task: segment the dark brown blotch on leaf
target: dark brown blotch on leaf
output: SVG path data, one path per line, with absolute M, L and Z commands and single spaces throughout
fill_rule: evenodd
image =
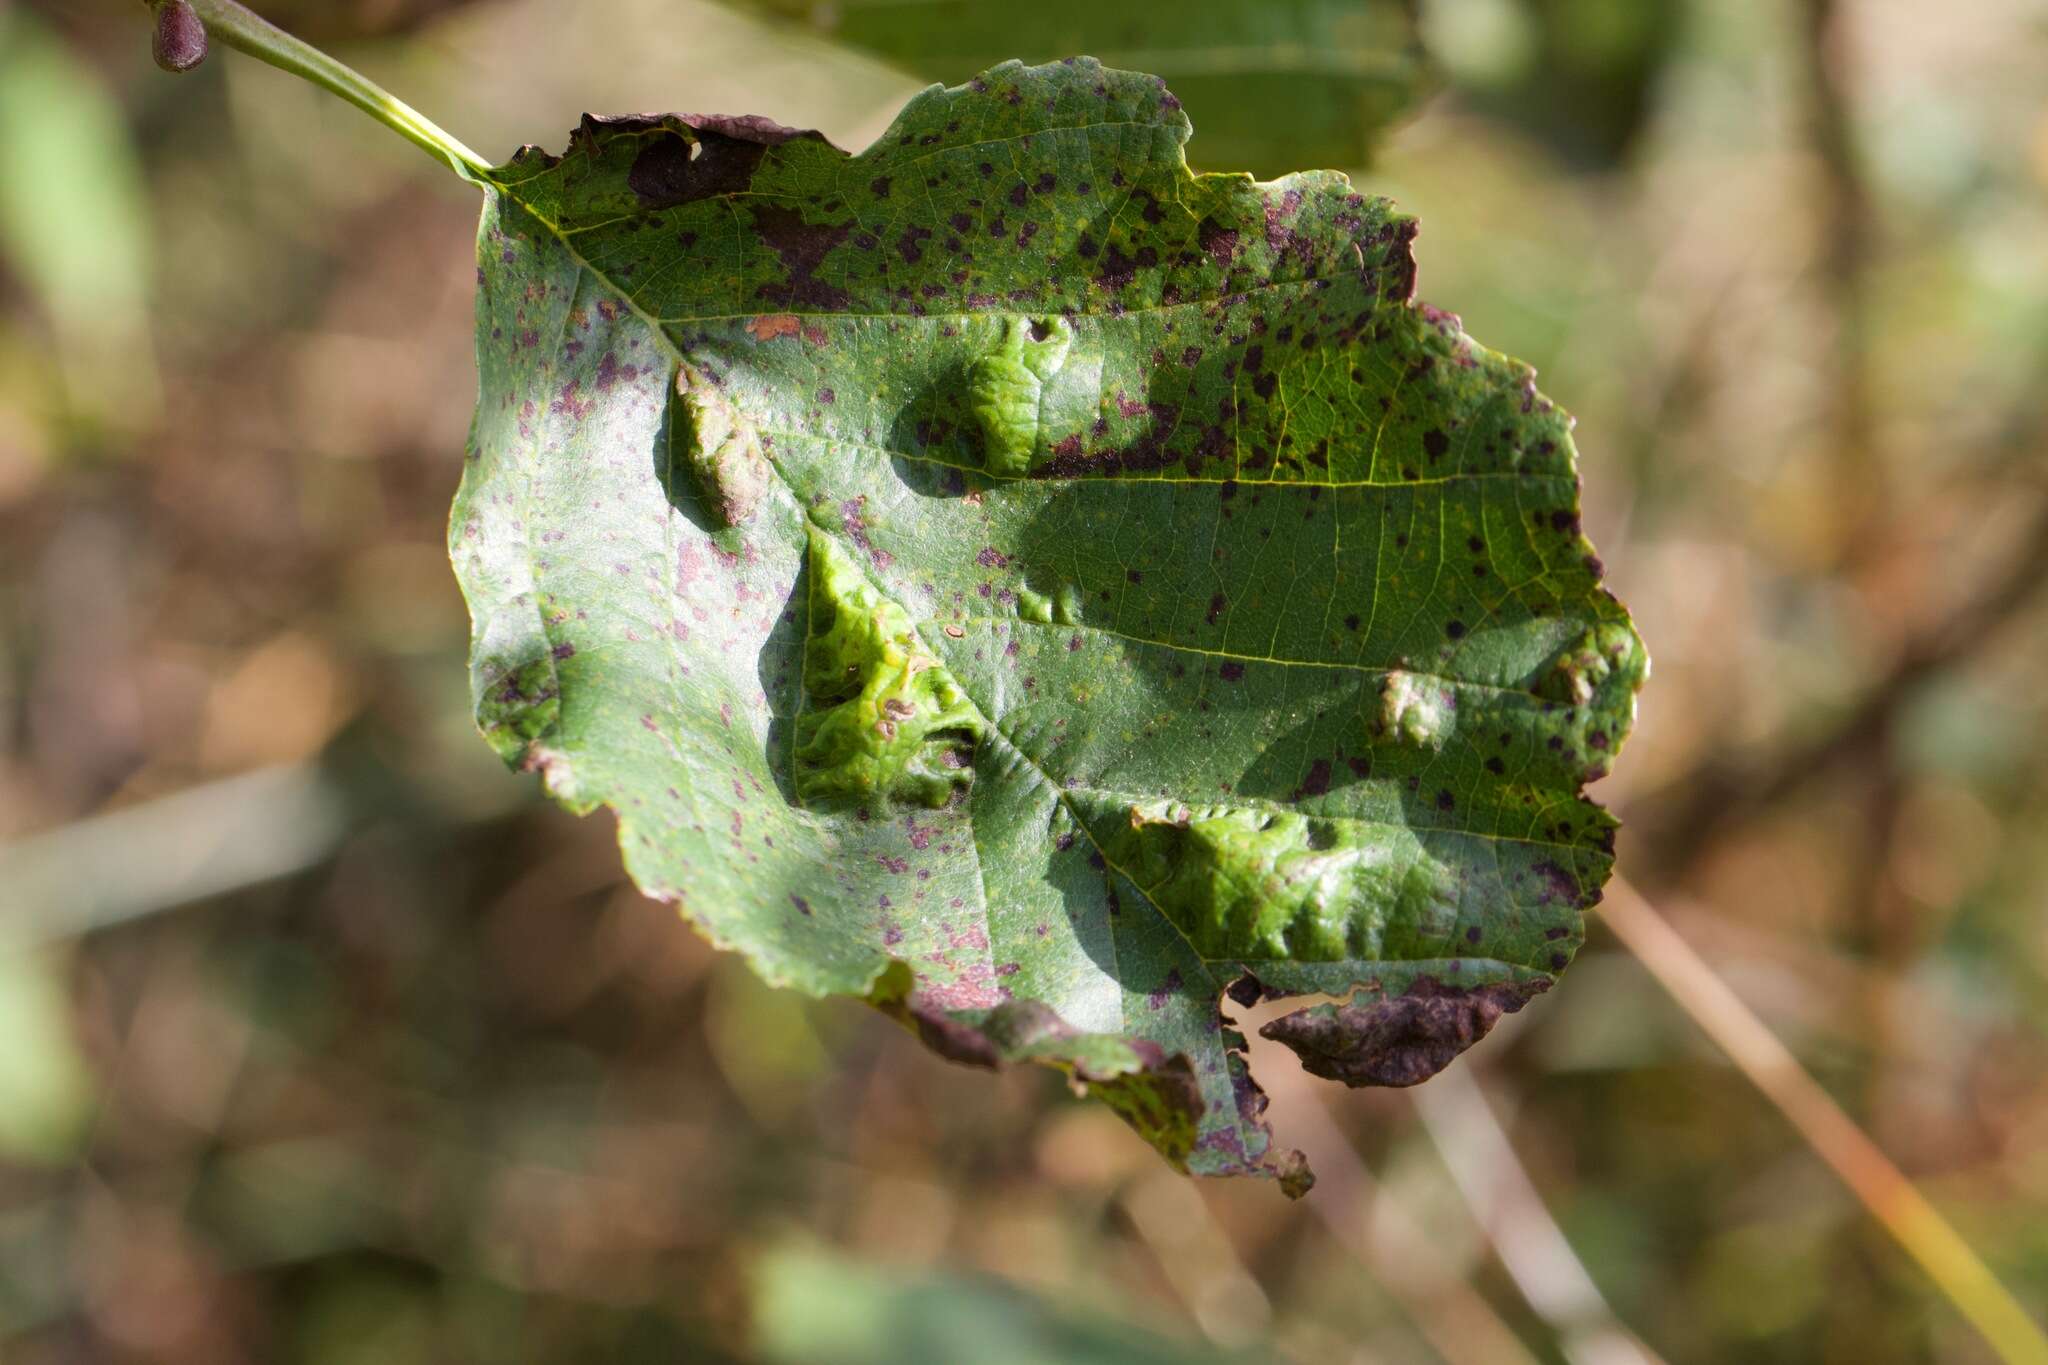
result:
M 914 1029 L 925 1046 L 950 1061 L 993 1070 L 1000 1067 L 1003 1057 L 994 1042 L 981 1030 L 940 1010 L 914 1001 L 908 1008 L 906 1020 Z
M 1198 230 L 1199 246 L 1215 266 L 1221 269 L 1228 269 L 1235 261 L 1239 247 L 1239 231 L 1212 218 L 1202 220 Z
M 1255 975 L 1247 972 L 1227 985 L 1226 992 L 1229 998 L 1242 1007 L 1251 1008 L 1270 996 L 1265 988 Z
M 572 142 L 595 148 L 603 131 L 649 134 L 627 174 L 627 184 L 645 211 L 657 211 L 716 196 L 744 192 L 767 149 L 799 137 L 824 141 L 816 131 L 791 129 L 759 116 L 671 115 L 661 118 L 599 118 L 587 115 Z
M 1548 988 L 1549 982 L 1499 983 L 1470 988 L 1446 985 L 1433 976 L 1420 976 L 1403 996 L 1378 1000 L 1366 1005 L 1324 1006 L 1287 1015 L 1266 1025 L 1260 1034 L 1294 1049 L 1309 1073 L 1353 1086 L 1407 1087 L 1428 1080 L 1489 1032 L 1503 1014 L 1517 1012 L 1527 1001 Z
M 816 224 L 806 222 L 799 209 L 769 203 L 753 208 L 753 226 L 758 239 L 776 255 L 787 272 L 787 282 L 765 285 L 757 292 L 765 301 L 792 308 L 828 312 L 846 309 L 850 301 L 846 290 L 817 278 L 817 273 L 826 256 L 849 236 L 852 224 Z

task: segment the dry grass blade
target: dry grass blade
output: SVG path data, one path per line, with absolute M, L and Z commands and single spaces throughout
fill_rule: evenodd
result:
M 1661 1358 L 1615 1317 L 1612 1309 L 1541 1199 L 1535 1184 L 1515 1152 L 1506 1131 L 1469 1067 L 1452 1067 L 1410 1092 L 1419 1116 L 1472 1213 L 1508 1273 L 1536 1313 L 1556 1332 L 1560 1351 L 1575 1365 L 1662 1365 Z
M 1932 1204 L 1803 1067 L 1790 1051 L 1644 898 L 1618 876 L 1608 886 L 1601 917 L 1677 1003 L 1737 1065 L 1900 1244 L 2008 1365 L 2048 1365 L 2048 1336 Z
M 255 771 L 103 814 L 0 847 L 0 886 L 6 887 L 7 914 L 0 918 L 0 950 L 54 942 L 298 872 L 330 857 L 347 833 L 349 814 L 343 794 L 314 767 L 293 765 Z
M 1259 1068 L 1289 1142 L 1305 1151 L 1319 1179 L 1302 1204 L 1323 1223 L 1329 1234 L 1400 1307 L 1431 1350 L 1449 1365 L 1536 1365 L 1537 1357 L 1480 1291 L 1465 1278 L 1465 1269 L 1430 1226 L 1429 1217 L 1400 1186 L 1381 1186 L 1332 1112 L 1329 1086 L 1308 1076 L 1280 1045 L 1258 1037 L 1257 1024 L 1287 1007 L 1270 1003 L 1246 1012 L 1238 1021 L 1252 1039 L 1253 1065 Z

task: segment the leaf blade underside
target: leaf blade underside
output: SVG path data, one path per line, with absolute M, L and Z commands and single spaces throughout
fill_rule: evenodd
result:
M 1305 1180 L 1294 1154 L 1273 1151 L 1221 994 L 1348 996 L 1270 1028 L 1322 1075 L 1404 1085 L 1430 1074 L 1563 970 L 1611 863 L 1613 821 L 1579 794 L 1625 739 L 1648 658 L 1580 532 L 1570 427 L 1522 366 L 1472 344 L 1453 317 L 1412 302 L 1414 222 L 1327 172 L 1262 183 L 1186 170 L 1187 120 L 1161 82 L 1077 59 L 926 91 L 860 156 L 756 118 L 587 119 L 560 159 L 529 150 L 492 174 L 479 247 L 479 410 L 449 535 L 474 622 L 472 681 L 485 736 L 574 809 L 613 808 L 632 877 L 777 985 L 869 998 L 958 1061 L 1041 1060 L 1084 1080 L 1185 1169 Z

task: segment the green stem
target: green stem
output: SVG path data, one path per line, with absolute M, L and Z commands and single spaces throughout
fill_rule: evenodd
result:
M 320 50 L 283 31 L 234 0 L 188 0 L 210 37 L 325 89 L 352 104 L 429 153 L 467 181 L 482 185 L 490 168 L 477 154 L 417 111 L 359 73 Z

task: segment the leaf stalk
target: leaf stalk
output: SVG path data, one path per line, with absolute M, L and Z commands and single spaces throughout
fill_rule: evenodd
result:
M 169 0 L 168 4 L 196 14 L 208 39 L 218 41 L 301 78 L 349 102 L 434 157 L 467 182 L 483 185 L 490 166 L 460 141 L 400 99 L 337 59 L 275 26 L 235 0 Z M 160 14 L 168 0 L 158 0 L 152 7 Z

